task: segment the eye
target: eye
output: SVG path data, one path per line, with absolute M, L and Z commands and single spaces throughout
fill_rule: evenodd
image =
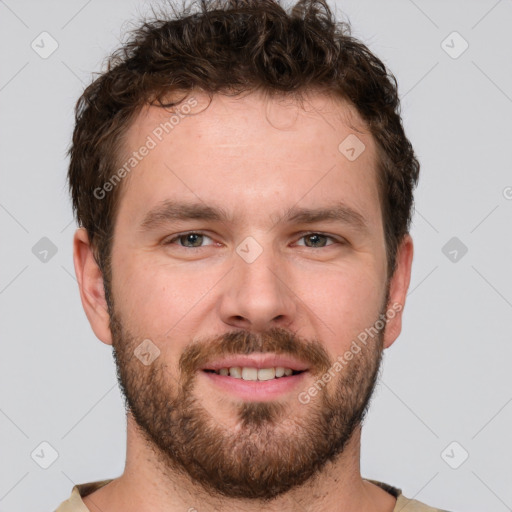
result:
M 170 239 L 164 242 L 164 245 L 168 245 L 172 244 L 176 241 L 180 242 L 178 245 L 182 247 L 189 248 L 196 248 L 205 247 L 200 243 L 206 238 L 211 240 L 211 238 L 199 232 L 190 232 L 177 235 Z
M 332 244 L 327 244 L 323 243 L 328 239 L 329 239 L 335 243 L 343 243 L 331 236 L 326 235 L 321 233 L 308 233 L 304 235 L 299 239 L 303 239 L 307 242 L 304 245 L 309 248 L 322 248 L 328 245 L 334 245 Z
M 200 232 L 189 232 L 176 235 L 162 243 L 165 245 L 177 245 L 184 248 L 201 248 L 206 246 L 201 243 L 206 239 L 212 240 L 210 237 Z M 343 244 L 343 241 L 337 239 L 332 236 L 326 235 L 322 233 L 311 232 L 302 235 L 299 239 L 300 240 L 304 239 L 305 244 L 297 244 L 302 245 L 308 248 L 321 248 L 326 247 L 335 243 Z M 325 243 L 330 239 L 332 243 Z

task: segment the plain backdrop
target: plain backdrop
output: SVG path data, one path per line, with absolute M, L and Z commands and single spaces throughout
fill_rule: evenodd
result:
M 363 430 L 362 472 L 365 477 L 381 480 L 402 488 L 405 495 L 456 512 L 512 510 L 512 375 L 511 369 L 512 262 L 512 58 L 512 1 L 341 0 L 331 3 L 338 16 L 352 23 L 353 34 L 364 42 L 387 64 L 398 80 L 405 128 L 422 164 L 412 231 L 416 249 L 402 335 L 386 354 L 380 382 Z M 1 385 L 0 404 L 0 512 L 51 511 L 70 494 L 73 484 L 120 476 L 124 466 L 126 433 L 123 403 L 117 386 L 111 348 L 96 340 L 81 306 L 72 260 L 72 239 L 75 228 L 65 180 L 75 101 L 128 27 L 124 23 L 148 12 L 149 2 L 112 0 L 0 1 L 0 228 Z

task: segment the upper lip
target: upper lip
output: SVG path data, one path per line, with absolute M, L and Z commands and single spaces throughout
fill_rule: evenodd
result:
M 304 371 L 308 369 L 308 365 L 305 363 L 299 360 L 289 356 L 274 354 L 254 354 L 250 355 L 238 355 L 228 356 L 208 363 L 202 366 L 200 370 L 220 370 L 221 368 L 242 367 L 253 367 L 259 369 L 265 368 L 280 367 L 289 368 L 296 371 Z

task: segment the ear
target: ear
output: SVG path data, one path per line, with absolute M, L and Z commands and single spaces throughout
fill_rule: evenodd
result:
M 387 307 L 387 316 L 388 318 L 384 335 L 384 348 L 389 348 L 400 334 L 402 326 L 402 316 L 405 303 L 406 297 L 410 282 L 412 262 L 413 258 L 413 242 L 410 235 L 406 233 L 397 250 L 396 263 L 396 268 L 389 285 L 389 299 Z
M 104 344 L 112 345 L 112 340 L 109 324 L 109 313 L 104 291 L 103 275 L 94 257 L 94 253 L 90 244 L 87 232 L 84 228 L 78 228 L 75 233 L 73 243 L 73 255 L 75 271 L 77 277 L 82 304 L 87 317 L 92 328 L 95 334 Z

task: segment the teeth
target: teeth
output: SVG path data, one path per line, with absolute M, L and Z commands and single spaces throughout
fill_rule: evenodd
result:
M 231 377 L 238 378 L 242 378 L 242 369 L 239 367 L 233 367 L 229 369 L 229 373 Z
M 258 369 L 253 367 L 232 367 L 230 368 L 222 368 L 214 373 L 222 375 L 249 381 L 264 381 L 285 376 L 290 376 L 293 374 L 293 370 L 289 368 L 279 367 L 275 367 Z
M 258 380 L 262 381 L 274 379 L 275 377 L 275 369 L 273 368 L 270 368 L 266 369 L 259 369 L 257 373 L 258 379 Z
M 254 381 L 258 380 L 258 369 L 255 368 L 245 367 L 243 368 L 242 369 L 242 379 L 245 380 L 249 380 Z

